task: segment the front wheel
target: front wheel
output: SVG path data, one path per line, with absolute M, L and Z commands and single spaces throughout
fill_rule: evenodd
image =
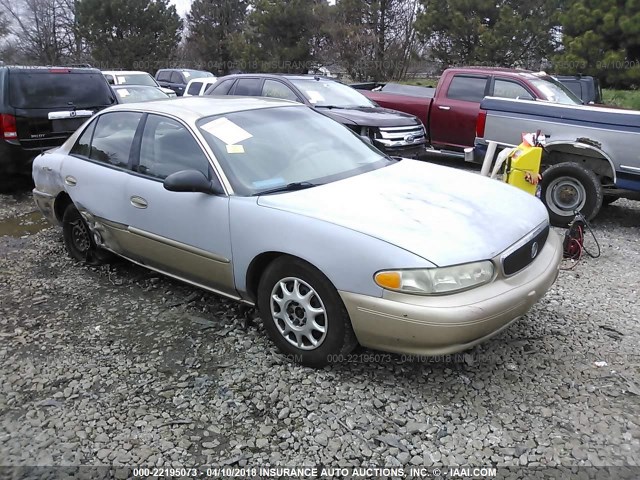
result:
M 601 209 L 603 202 L 603 187 L 594 172 L 576 163 L 567 162 L 551 166 L 544 172 L 541 190 L 541 198 L 548 210 L 552 225 L 560 227 L 567 227 L 575 217 L 575 212 L 579 212 L 588 220 L 594 218 Z
M 336 289 L 326 277 L 314 267 L 304 261 L 290 257 L 280 257 L 268 266 L 260 281 L 258 291 L 258 306 L 265 329 L 272 340 L 281 352 L 294 358 L 297 363 L 318 368 L 334 362 L 354 349 L 357 343 L 347 311 Z

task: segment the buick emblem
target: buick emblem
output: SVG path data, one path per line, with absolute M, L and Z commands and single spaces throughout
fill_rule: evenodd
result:
M 535 259 L 538 253 L 539 247 L 537 242 L 534 242 L 531 247 L 531 258 L 532 260 Z
M 404 140 L 407 143 L 413 143 L 415 141 L 415 137 L 413 135 L 409 135 L 405 137 Z

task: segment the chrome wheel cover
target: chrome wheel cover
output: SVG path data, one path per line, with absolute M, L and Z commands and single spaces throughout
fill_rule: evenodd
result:
M 307 282 L 295 277 L 287 277 L 277 282 L 271 291 L 270 304 L 271 315 L 278 331 L 290 344 L 299 349 L 309 351 L 318 348 L 326 338 L 327 330 L 327 322 L 326 309 L 318 293 Z
M 551 181 L 546 190 L 545 198 L 545 202 L 549 209 L 554 213 L 561 216 L 565 216 L 568 214 L 572 214 L 576 211 L 581 211 L 585 205 L 587 196 L 586 191 L 582 183 L 572 177 L 564 176 L 555 179 Z

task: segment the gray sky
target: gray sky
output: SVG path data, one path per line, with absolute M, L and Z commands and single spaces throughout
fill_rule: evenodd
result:
M 192 0 L 171 0 L 171 3 L 175 5 L 179 14 L 182 16 L 186 15 L 186 14 L 190 8 L 190 6 L 192 2 Z

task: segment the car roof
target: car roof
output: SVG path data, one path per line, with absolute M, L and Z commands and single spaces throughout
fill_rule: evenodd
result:
M 248 73 L 244 74 L 234 74 L 228 75 L 224 77 L 225 79 L 232 78 L 254 77 L 267 78 L 284 78 L 288 80 L 315 80 L 313 79 L 332 81 L 338 81 L 336 80 L 325 76 L 309 74 L 308 75 L 300 74 L 265 73 Z M 222 78 L 217 79 L 222 81 Z
M 219 80 L 217 77 L 213 76 L 214 77 L 200 77 L 189 80 L 189 83 L 195 82 L 208 83 L 215 83 Z
M 28 71 L 45 72 L 53 70 L 67 70 L 73 73 L 98 73 L 101 71 L 96 68 L 90 67 L 79 67 L 57 66 L 34 66 L 12 65 L 4 65 L 0 67 L 0 68 L 5 69 L 19 71 Z
M 199 72 L 212 73 L 205 70 L 201 70 L 184 68 L 163 68 L 165 69 L 160 69 L 157 71 L 169 71 L 188 72 Z
M 135 71 L 115 70 L 103 70 L 102 72 L 103 74 L 116 75 L 123 75 L 140 74 L 144 74 L 152 76 L 148 73 L 143 71 Z
M 216 115 L 221 115 L 235 112 L 268 108 L 289 106 L 304 107 L 304 105 L 290 101 L 264 97 L 194 96 L 189 97 L 180 97 L 173 99 L 140 103 L 123 104 L 111 107 L 107 111 L 134 110 L 139 110 L 144 112 L 178 116 L 183 119 L 194 122 L 201 118 Z

